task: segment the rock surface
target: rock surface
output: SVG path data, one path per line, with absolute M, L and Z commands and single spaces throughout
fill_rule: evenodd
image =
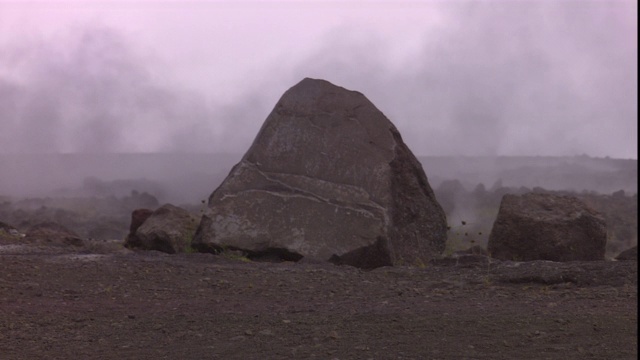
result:
M 149 214 L 145 209 L 135 210 L 132 214 L 131 232 L 127 238 L 124 245 L 128 248 L 148 250 L 156 250 L 171 254 L 176 253 L 184 252 L 190 249 L 193 236 L 197 227 L 198 221 L 196 217 L 187 211 L 179 207 L 170 204 L 166 204 Z
M 621 261 L 630 260 L 636 260 L 637 262 L 637 246 L 635 246 L 622 252 L 614 259 Z
M 537 260 L 564 261 L 589 260 L 604 260 L 607 235 L 605 222 L 602 216 L 575 197 L 536 193 L 530 193 L 519 196 L 507 194 L 503 196 L 498 215 L 489 237 L 488 250 L 494 258 L 506 260 L 528 261 Z
M 145 208 L 140 208 L 142 209 L 137 209 L 132 212 L 131 218 L 131 222 L 129 230 L 130 234 L 135 234 L 138 228 L 150 217 L 153 212 L 153 210 Z
M 447 230 L 444 212 L 436 200 L 421 165 L 403 142 L 397 129 L 363 94 L 333 85 L 326 81 L 306 78 L 287 91 L 267 118 L 251 147 L 225 180 L 212 194 L 194 241 L 194 246 L 201 251 L 217 251 L 228 248 L 246 251 L 250 257 L 271 256 L 275 254 L 284 260 L 310 259 L 370 268 L 388 265 L 424 263 L 444 251 Z

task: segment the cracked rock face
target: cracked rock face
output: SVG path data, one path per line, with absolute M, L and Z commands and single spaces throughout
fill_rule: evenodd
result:
M 288 90 L 282 97 L 266 120 L 249 150 L 224 181 L 212 194 L 193 243 L 201 251 L 242 250 L 250 257 L 279 256 L 281 260 L 298 260 L 329 261 L 366 268 L 400 264 L 422 264 L 444 251 L 446 236 L 446 220 L 443 210 L 437 202 L 420 163 L 403 142 L 395 126 L 362 94 L 336 86 L 326 81 L 307 78 Z

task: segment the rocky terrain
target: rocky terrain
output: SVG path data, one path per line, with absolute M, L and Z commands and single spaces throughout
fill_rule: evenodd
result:
M 3 359 L 120 359 L 125 358 L 150 359 L 474 359 L 637 359 L 637 261 L 545 262 L 507 262 L 474 255 L 436 260 L 422 267 L 383 267 L 370 271 L 328 264 L 251 262 L 232 254 L 167 254 L 154 251 L 133 252 L 116 243 L 56 246 L 24 245 L 18 240 L 4 235 L 0 249 L 0 350 Z
M 447 215 L 451 227 L 444 257 L 419 266 L 382 267 L 371 271 L 325 263 L 268 263 L 248 260 L 242 253 L 226 252 L 219 255 L 191 253 L 167 254 L 156 251 L 132 251 L 122 246 L 131 221 L 131 208 L 158 204 L 138 192 L 119 198 L 86 198 L 80 201 L 50 198 L 5 203 L 0 210 L 18 229 L 8 226 L 0 230 L 0 351 L 3 359 L 124 359 L 265 359 L 633 359 L 637 358 L 637 259 L 637 247 L 631 261 L 549 262 L 545 261 L 519 262 L 500 261 L 483 256 L 460 256 L 456 250 L 482 242 L 480 222 L 460 220 Z M 580 199 L 597 205 L 607 220 L 609 234 L 620 237 L 620 241 L 607 242 L 608 260 L 630 245 L 637 235 L 637 196 L 582 194 Z M 39 222 L 58 220 L 74 232 L 59 238 L 57 243 L 37 241 L 37 231 L 27 238 L 20 235 Z M 461 189 L 455 195 L 468 195 L 478 209 L 497 202 L 503 188 L 471 192 Z M 436 190 L 437 199 L 447 199 L 446 188 Z M 189 210 L 196 216 L 201 205 L 193 205 Z
M 420 162 L 406 146 L 394 125 L 363 95 L 320 80 L 305 79 L 285 93 L 267 119 L 250 149 L 208 199 L 197 205 L 160 203 L 164 188 L 146 180 L 103 180 L 86 177 L 80 190 L 62 189 L 56 197 L 25 198 L 0 197 L 0 359 L 206 359 L 637 359 L 637 246 L 612 260 L 616 254 L 637 244 L 637 194 L 630 196 L 621 188 L 603 198 L 594 193 L 552 194 L 543 188 L 505 187 L 499 179 L 488 191 L 481 182 L 470 193 L 460 180 L 444 181 L 433 190 Z M 563 164 L 556 164 L 557 179 L 564 179 Z

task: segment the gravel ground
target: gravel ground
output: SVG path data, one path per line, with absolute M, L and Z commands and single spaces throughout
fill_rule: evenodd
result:
M 368 271 L 325 264 L 251 262 L 208 254 L 168 255 L 156 252 L 104 251 L 91 252 L 69 248 L 4 244 L 0 248 L 0 358 L 5 359 L 637 359 L 637 261 L 611 261 L 556 263 L 542 261 L 522 263 L 493 261 L 480 255 L 434 261 L 423 268 L 389 267 Z

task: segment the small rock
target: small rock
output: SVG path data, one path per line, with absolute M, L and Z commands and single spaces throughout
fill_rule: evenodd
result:
M 633 260 L 637 261 L 637 246 L 635 246 L 631 248 L 620 253 L 615 259 L 619 261 L 629 261 Z
M 139 209 L 134 211 L 132 215 L 132 220 L 131 229 L 135 229 L 135 232 L 129 234 L 125 241 L 124 246 L 128 248 L 138 248 L 144 250 L 156 250 L 171 254 L 185 252 L 191 247 L 191 241 L 198 225 L 198 219 L 186 210 L 170 204 L 166 204 L 149 214 L 146 209 Z M 142 220 L 142 224 L 134 223 Z
M 527 261 L 546 260 L 561 262 L 570 261 L 587 261 L 604 260 L 607 237 L 605 220 L 603 216 L 574 196 L 564 196 L 536 193 L 529 193 L 521 195 L 507 194 L 503 196 L 497 217 L 488 240 L 488 250 L 492 257 L 503 260 Z

